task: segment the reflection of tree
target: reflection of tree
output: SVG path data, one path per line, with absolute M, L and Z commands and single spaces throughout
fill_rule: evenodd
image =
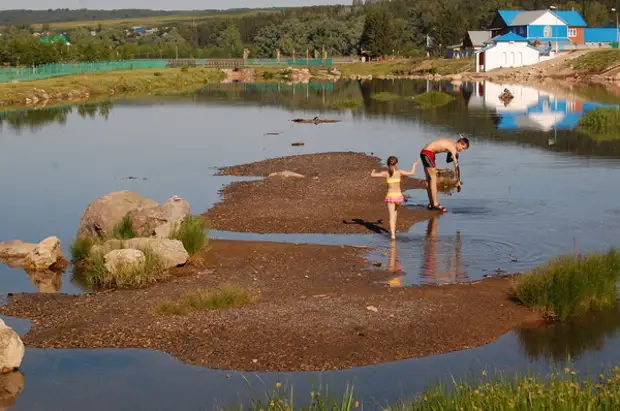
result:
M 537 328 L 529 328 L 517 329 L 517 335 L 523 350 L 528 357 L 534 360 L 542 358 L 559 362 L 568 360 L 569 355 L 573 360 L 581 357 L 586 351 L 599 350 L 603 347 L 606 339 L 612 338 L 617 335 L 620 328 L 620 309 L 602 311 Z

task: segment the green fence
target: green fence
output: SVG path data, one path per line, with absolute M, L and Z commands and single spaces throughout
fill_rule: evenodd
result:
M 227 66 L 238 67 L 302 67 L 331 67 L 333 59 L 301 59 L 283 58 L 281 59 L 250 59 L 246 60 L 240 59 L 182 59 L 176 60 L 156 59 L 130 60 L 86 63 L 67 63 L 49 64 L 32 67 L 6 67 L 0 68 L 0 83 L 15 81 L 23 82 L 77 74 L 105 72 L 120 70 L 147 69 L 156 69 L 169 67 L 196 66 L 223 67 Z

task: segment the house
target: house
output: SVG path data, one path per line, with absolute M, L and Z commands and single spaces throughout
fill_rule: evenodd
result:
M 566 23 L 568 27 L 568 38 L 575 44 L 585 44 L 584 31 L 587 26 L 587 24 L 579 12 L 572 10 L 557 10 L 553 12 L 553 13 Z
M 468 31 L 462 42 L 462 55 L 470 55 L 483 48 L 488 41 L 493 37 L 492 31 Z
M 510 25 L 512 21 L 517 15 L 524 10 L 497 10 L 496 15 L 494 19 L 490 25 L 489 29 L 492 33 L 492 37 L 496 37 L 507 33 Z
M 614 27 L 615 28 L 584 28 L 584 42 L 591 46 L 607 46 L 618 41 L 619 35 L 618 29 Z
M 488 71 L 496 68 L 505 67 L 519 67 L 538 63 L 540 60 L 540 54 L 539 50 L 530 45 L 528 39 L 512 32 L 506 34 L 492 39 L 488 41 L 486 46 L 475 53 L 476 59 L 476 72 Z

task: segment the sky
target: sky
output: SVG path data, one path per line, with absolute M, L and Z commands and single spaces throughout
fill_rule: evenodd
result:
M 219 9 L 246 7 L 298 6 L 337 4 L 351 4 L 351 0 L 0 0 L 0 10 L 5 9 L 49 9 L 64 8 L 111 9 L 132 8 L 166 10 Z

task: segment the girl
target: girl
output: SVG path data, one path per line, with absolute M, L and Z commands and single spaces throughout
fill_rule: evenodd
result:
M 415 169 L 419 161 L 415 161 L 410 171 L 397 170 L 398 159 L 394 156 L 390 156 L 387 161 L 388 170 L 379 172 L 372 170 L 371 177 L 385 177 L 388 187 L 388 191 L 385 199 L 388 209 L 391 240 L 395 240 L 397 212 L 399 206 L 404 200 L 400 187 L 400 176 L 413 176 L 415 173 Z

